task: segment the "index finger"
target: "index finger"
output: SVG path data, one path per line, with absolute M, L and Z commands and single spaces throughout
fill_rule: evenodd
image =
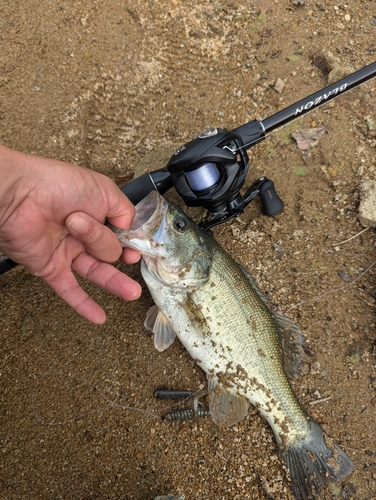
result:
M 44 278 L 44 279 L 58 295 L 62 299 L 79 314 L 95 324 L 102 324 L 106 319 L 106 315 L 104 311 L 80 286 L 70 268 L 64 271 L 54 278 L 52 279 Z

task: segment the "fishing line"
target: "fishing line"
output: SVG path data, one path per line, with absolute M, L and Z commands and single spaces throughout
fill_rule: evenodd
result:
M 194 397 L 200 390 L 196 391 L 191 395 L 180 401 L 168 406 L 155 410 L 150 410 L 119 404 L 107 397 L 104 392 L 95 385 L 93 385 L 87 380 L 71 374 L 62 372 L 49 372 L 40 377 L 35 383 L 31 397 L 31 405 L 34 416 L 41 424 L 52 426 L 70 423 L 86 417 L 92 414 L 107 411 L 112 408 L 117 408 L 144 413 L 156 419 L 160 419 L 160 414 L 181 405 L 188 400 Z M 84 384 L 90 387 L 96 394 L 104 399 L 109 404 L 101 408 L 96 408 L 92 409 L 68 419 L 57 421 L 53 420 L 49 421 L 44 419 L 37 410 L 36 393 L 37 389 L 46 378 L 54 376 L 57 377 L 59 376 L 66 377 Z
M 365 270 L 356 278 L 352 281 L 346 284 L 339 288 L 330 290 L 322 294 L 311 299 L 308 299 L 304 301 L 298 303 L 292 306 L 285 312 L 286 314 L 292 310 L 302 305 L 316 301 L 328 295 L 345 289 L 351 286 L 355 283 L 373 267 L 376 263 L 376 261 L 375 261 Z

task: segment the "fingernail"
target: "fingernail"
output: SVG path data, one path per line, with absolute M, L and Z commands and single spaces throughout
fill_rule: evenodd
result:
M 68 228 L 69 230 L 74 232 L 78 234 L 82 234 L 87 232 L 89 229 L 89 224 L 87 220 L 83 217 L 78 215 L 76 215 L 69 221 Z

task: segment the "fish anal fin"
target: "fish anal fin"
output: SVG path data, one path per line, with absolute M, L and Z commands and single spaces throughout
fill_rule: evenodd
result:
M 154 345 L 157 350 L 161 352 L 168 348 L 173 342 L 176 336 L 174 331 L 165 315 L 160 311 L 155 304 L 148 312 L 145 319 L 144 324 L 145 328 L 149 331 L 153 332 L 154 336 Z
M 209 392 L 209 403 L 210 413 L 214 422 L 219 426 L 227 427 L 235 424 L 241 420 L 247 415 L 249 404 L 246 398 L 237 394 L 217 383 L 213 380 L 209 380 L 208 388 Z

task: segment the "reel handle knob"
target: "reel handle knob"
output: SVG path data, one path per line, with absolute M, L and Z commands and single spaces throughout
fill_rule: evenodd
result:
M 263 214 L 269 216 L 274 216 L 278 214 L 283 210 L 284 206 L 283 202 L 275 190 L 274 183 L 269 179 L 261 185 L 259 189 L 259 194 L 261 201 Z

